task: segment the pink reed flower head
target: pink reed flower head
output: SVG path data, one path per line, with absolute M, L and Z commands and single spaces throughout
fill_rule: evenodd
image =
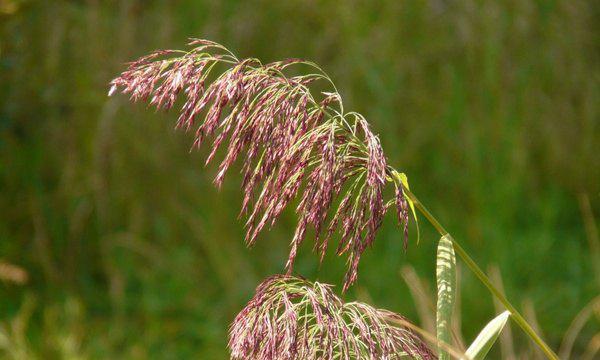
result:
M 356 280 L 359 260 L 365 249 L 372 244 L 388 208 L 396 204 L 399 222 L 404 224 L 405 238 L 408 230 L 407 198 L 391 172 L 377 136 L 373 134 L 365 118 L 356 112 L 345 113 L 341 97 L 328 76 L 312 63 L 297 58 L 263 65 L 258 59 L 239 60 L 222 45 L 206 40 L 192 40 L 190 51 L 158 51 L 129 64 L 128 69 L 112 81 L 109 96 L 119 90 L 129 95 L 133 101 L 147 101 L 158 108 L 171 109 L 183 97 L 177 127 L 195 130 L 194 147 L 199 147 L 207 139 L 212 139 L 212 150 L 205 162 L 212 162 L 221 147 L 225 148 L 214 183 L 220 187 L 227 172 L 238 158 L 242 157 L 243 189 L 242 213 L 246 215 L 246 243 L 252 245 L 261 231 L 273 225 L 283 211 L 294 199 L 298 199 L 297 211 L 299 218 L 286 267 L 291 271 L 299 247 L 311 230 L 315 235 L 315 247 L 322 260 L 333 234 L 339 232 L 338 255 L 348 254 L 348 270 L 345 278 L 344 291 Z M 390 181 L 395 183 L 397 189 L 395 199 L 384 201 L 385 184 Z M 287 76 L 292 66 L 312 68 L 314 74 Z M 317 80 L 334 88 L 332 92 L 315 93 L 311 88 Z

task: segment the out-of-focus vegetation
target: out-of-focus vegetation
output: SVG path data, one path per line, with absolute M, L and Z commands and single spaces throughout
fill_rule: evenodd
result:
M 327 70 L 339 86 L 346 105 L 366 115 L 379 135 L 391 163 L 408 174 L 413 188 L 481 264 L 499 269 L 506 294 L 538 325 L 544 337 L 557 350 L 570 323 L 600 290 L 597 216 L 600 210 L 600 91 L 599 10 L 591 1 L 345 1 L 60 1 L 0 0 L 0 271 L 0 350 L 3 356 L 51 358 L 148 358 L 226 358 L 227 326 L 263 277 L 282 271 L 295 222 L 293 211 L 250 250 L 245 249 L 243 222 L 235 221 L 240 205 L 239 182 L 230 178 L 219 192 L 211 186 L 215 167 L 202 168 L 206 149 L 190 154 L 191 136 L 173 130 L 175 114 L 149 112 L 144 105 L 125 105 L 124 98 L 107 98 L 108 83 L 131 59 L 158 48 L 182 48 L 188 37 L 204 37 L 224 43 L 242 57 L 255 56 L 267 62 L 293 56 L 315 60 Z M 400 231 L 389 221 L 380 232 L 373 249 L 365 253 L 357 283 L 346 296 L 398 311 L 428 327 L 426 281 L 433 282 L 436 234 L 423 224 L 420 244 L 413 235 L 407 254 L 403 252 Z M 462 271 L 460 304 L 462 333 L 468 344 L 498 309 L 472 274 Z M 313 280 L 338 284 L 344 271 L 344 260 L 329 256 L 321 268 L 307 245 L 297 260 L 296 272 Z M 598 332 L 598 320 L 591 317 L 573 341 L 573 354 L 584 354 L 593 335 Z M 515 343 L 505 344 L 527 355 L 529 342 L 514 329 Z M 405 264 L 404 279 L 414 278 L 409 289 L 399 271 Z

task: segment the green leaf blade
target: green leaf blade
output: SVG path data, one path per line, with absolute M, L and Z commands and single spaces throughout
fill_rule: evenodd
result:
M 451 320 L 456 297 L 456 262 L 452 238 L 448 233 L 440 238 L 437 250 L 436 271 L 437 287 L 438 295 L 436 313 L 436 325 L 437 337 L 439 341 L 446 344 L 450 344 L 452 339 L 451 326 Z M 449 360 L 451 355 L 441 346 L 438 344 L 439 360 Z
M 483 360 L 499 336 L 507 321 L 510 316 L 510 311 L 505 311 L 489 322 L 482 330 L 467 350 L 465 354 L 467 355 L 468 359 L 475 360 Z

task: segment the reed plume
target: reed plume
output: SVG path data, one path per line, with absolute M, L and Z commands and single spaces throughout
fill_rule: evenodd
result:
M 284 275 L 277 275 L 267 279 L 257 287 L 255 295 L 237 316 L 230 328 L 229 348 L 233 359 L 255 359 L 259 360 L 282 359 L 397 359 L 407 356 L 414 359 L 435 359 L 436 357 L 422 340 L 408 328 L 394 324 L 407 322 L 402 316 L 385 310 L 376 309 L 368 305 L 357 302 L 345 303 L 333 293 L 331 286 Z
M 337 255 L 348 254 L 348 268 L 344 282 L 344 291 L 356 280 L 359 261 L 364 250 L 373 243 L 377 231 L 387 210 L 395 204 L 399 223 L 404 227 L 404 247 L 408 239 L 409 199 L 405 196 L 399 174 L 389 166 L 378 139 L 363 116 L 355 112 L 345 112 L 341 97 L 330 78 L 315 63 L 294 59 L 264 64 L 255 58 L 240 60 L 222 45 L 206 40 L 192 40 L 190 51 L 158 51 L 129 64 L 128 69 L 111 82 L 110 96 L 119 89 L 134 101 L 147 101 L 158 108 L 171 109 L 180 95 L 185 98 L 180 109 L 177 127 L 187 130 L 195 129 L 194 147 L 199 147 L 208 138 L 212 138 L 212 150 L 206 160 L 206 165 L 215 157 L 221 147 L 226 147 L 214 183 L 220 187 L 225 175 L 235 161 L 242 156 L 242 186 L 244 195 L 240 214 L 246 216 L 246 244 L 253 245 L 262 230 L 273 225 L 286 206 L 298 197 L 297 213 L 299 218 L 286 267 L 290 274 L 299 247 L 311 228 L 315 234 L 314 248 L 322 261 L 334 232 L 340 234 L 336 251 Z M 384 189 L 387 182 L 394 183 L 395 195 L 384 201 Z M 310 74 L 292 75 L 303 66 L 311 70 Z M 330 91 L 314 91 L 318 87 L 328 86 Z

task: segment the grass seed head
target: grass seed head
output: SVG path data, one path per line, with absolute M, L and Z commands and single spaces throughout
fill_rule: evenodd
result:
M 299 218 L 287 263 L 288 272 L 292 270 L 298 248 L 307 236 L 309 229 L 315 233 L 315 248 L 322 260 L 334 233 L 339 232 L 338 254 L 348 254 L 348 270 L 345 278 L 344 291 L 355 281 L 360 258 L 365 249 L 372 244 L 388 207 L 395 202 L 384 202 L 384 188 L 391 172 L 377 136 L 373 134 L 366 119 L 358 113 L 344 113 L 341 97 L 328 76 L 314 64 L 300 59 L 293 59 L 265 64 L 256 59 L 239 60 L 222 45 L 206 40 L 197 39 L 190 42 L 191 51 L 157 51 L 134 62 L 118 77 L 111 82 L 110 96 L 119 89 L 134 101 L 146 101 L 158 108 L 169 109 L 175 106 L 178 97 L 184 97 L 176 127 L 195 131 L 194 147 L 199 147 L 208 139 L 212 139 L 212 149 L 205 163 L 212 162 L 221 147 L 226 148 L 213 183 L 219 187 L 232 165 L 242 156 L 242 212 L 246 217 L 246 243 L 253 246 L 261 231 L 273 225 L 290 202 L 298 198 L 297 212 Z M 408 210 L 401 184 L 396 184 L 397 189 L 395 203 L 407 237 Z M 333 91 L 318 93 L 310 88 L 317 81 L 333 87 Z M 312 69 L 312 74 L 290 76 L 291 67 Z
M 229 348 L 233 359 L 256 359 L 260 360 L 281 359 L 399 359 L 402 354 L 414 359 L 435 359 L 436 357 L 424 342 L 408 328 L 396 324 L 405 323 L 406 319 L 399 315 L 385 310 L 380 310 L 359 302 L 345 303 L 333 293 L 331 286 L 284 275 L 278 275 L 269 278 L 259 285 L 254 296 L 236 317 L 230 328 Z

